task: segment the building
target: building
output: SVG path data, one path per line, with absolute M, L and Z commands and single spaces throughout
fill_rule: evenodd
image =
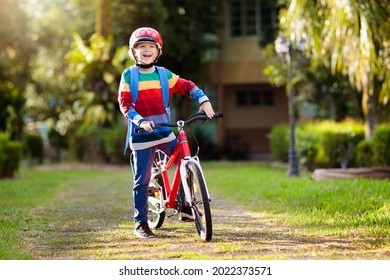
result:
M 260 34 L 267 36 L 276 30 L 278 10 L 273 6 L 275 1 L 259 0 L 221 0 L 221 15 L 222 27 L 219 33 L 219 41 L 221 46 L 217 61 L 208 67 L 209 82 L 215 89 L 218 102 L 218 110 L 224 112 L 224 118 L 217 121 L 217 142 L 219 146 L 228 148 L 228 152 L 242 154 L 247 153 L 251 158 L 255 158 L 270 151 L 269 141 L 267 135 L 275 125 L 288 122 L 288 105 L 284 87 L 279 89 L 271 86 L 263 72 L 265 65 L 260 46 Z

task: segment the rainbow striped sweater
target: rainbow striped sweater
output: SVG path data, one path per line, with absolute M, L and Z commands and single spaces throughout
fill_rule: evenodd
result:
M 121 81 L 118 92 L 118 100 L 120 109 L 123 115 L 131 121 L 131 132 L 129 136 L 130 149 L 135 150 L 141 150 L 163 143 L 169 142 L 175 139 L 175 136 L 169 127 L 161 127 L 156 129 L 151 133 L 147 132 L 135 133 L 133 129 L 139 125 L 139 121 L 143 119 L 156 122 L 154 123 L 170 122 L 170 115 L 169 108 L 164 108 L 164 105 L 159 77 L 157 72 L 147 73 L 139 73 L 138 82 L 138 95 L 136 100 L 136 104 L 132 104 L 132 98 L 130 90 L 130 67 L 122 73 Z M 167 69 L 169 89 L 169 107 L 173 94 L 179 94 L 194 99 L 200 104 L 205 101 L 209 100 L 202 90 L 197 87 L 192 81 L 181 78 Z

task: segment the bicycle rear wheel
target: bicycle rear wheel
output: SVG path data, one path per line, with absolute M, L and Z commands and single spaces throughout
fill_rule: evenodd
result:
M 187 182 L 192 196 L 192 201 L 191 206 L 194 217 L 196 227 L 199 235 L 202 239 L 206 241 L 210 241 L 212 237 L 212 220 L 209 201 L 208 195 L 204 178 L 198 166 L 194 163 L 190 162 L 188 166 Z

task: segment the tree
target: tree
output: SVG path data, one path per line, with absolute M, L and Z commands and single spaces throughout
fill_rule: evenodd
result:
M 27 84 L 30 80 L 30 67 L 29 62 L 35 50 L 35 45 L 30 35 L 27 16 L 20 7 L 19 1 L 6 0 L 2 0 L 0 14 L 0 84 L 0 132 L 8 131 L 11 135 L 11 139 L 20 140 L 22 136 L 23 126 L 23 118 L 25 99 L 23 94 Z
M 311 56 L 322 61 L 323 65 L 332 72 L 347 76 L 351 84 L 358 90 L 362 92 L 362 106 L 365 118 L 366 138 L 370 140 L 377 125 L 377 111 L 378 104 L 387 104 L 390 96 L 390 63 L 389 59 L 390 31 L 389 9 L 385 0 L 370 1 L 362 0 L 346 0 L 342 1 L 332 0 L 327 1 L 291 0 L 286 11 L 281 17 L 280 21 L 281 27 L 289 35 L 292 40 L 297 40 L 302 36 L 306 36 Z
M 112 35 L 112 17 L 111 19 L 112 10 L 111 1 L 109 0 L 99 0 L 97 9 L 96 14 L 96 21 L 95 32 L 106 38 Z
M 206 54 L 218 47 L 216 32 L 218 25 L 218 0 L 212 0 L 207 1 L 189 0 L 185 1 L 177 0 L 162 0 L 165 7 L 169 12 L 166 23 L 162 29 L 163 36 L 166 47 L 160 59 L 161 64 L 184 77 L 184 78 L 192 80 L 198 84 L 203 81 L 202 68 L 207 61 Z M 177 118 L 183 118 L 189 114 L 190 107 L 190 103 L 182 98 L 173 99 L 175 106 Z
M 203 34 L 211 34 L 216 14 L 216 0 L 211 0 L 207 5 L 202 1 L 160 0 L 78 0 L 68 1 L 64 0 L 42 0 L 27 8 L 32 14 L 32 25 L 40 46 L 39 53 L 34 59 L 33 84 L 28 92 L 30 117 L 39 120 L 51 119 L 54 128 L 63 135 L 76 119 L 104 126 L 110 126 L 117 122 L 115 118 L 121 117 L 118 113 L 117 100 L 117 88 L 122 70 L 129 66 L 128 41 L 132 31 L 141 26 L 151 26 L 159 30 L 164 40 L 164 49 L 161 64 L 186 77 L 193 78 L 200 72 L 204 51 L 208 42 Z M 56 5 L 51 5 L 55 1 Z
M 29 25 L 31 28 L 31 35 L 35 40 L 37 48 L 37 53 L 32 57 L 31 66 L 32 77 L 25 95 L 28 100 L 26 110 L 27 117 L 34 121 L 43 121 L 50 125 L 51 128 L 61 135 L 65 134 L 75 119 L 79 118 L 80 110 L 77 106 L 79 98 L 77 90 L 65 74 L 64 59 L 65 54 L 71 48 L 72 37 L 73 33 L 77 31 L 81 36 L 86 37 L 93 33 L 94 25 L 89 19 L 95 15 L 95 0 L 55 0 L 55 5 L 53 5 L 53 0 L 41 0 L 36 2 L 28 1 L 22 6 L 30 18 Z

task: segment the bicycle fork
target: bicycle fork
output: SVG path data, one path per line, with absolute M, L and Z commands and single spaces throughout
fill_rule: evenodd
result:
M 183 188 L 185 195 L 185 201 L 187 205 L 188 206 L 192 206 L 192 193 L 191 195 L 190 189 L 187 182 L 188 171 L 188 167 L 187 167 L 189 163 L 193 163 L 198 166 L 199 169 L 204 182 L 207 194 L 208 200 L 211 201 L 211 198 L 208 189 L 207 185 L 202 169 L 200 165 L 199 160 L 197 157 L 189 157 L 183 159 L 180 168 L 180 172 L 182 183 Z

